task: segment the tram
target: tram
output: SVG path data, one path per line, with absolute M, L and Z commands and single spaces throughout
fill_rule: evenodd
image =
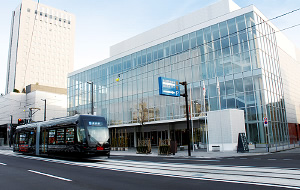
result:
M 38 155 L 63 154 L 68 155 L 103 156 L 110 156 L 109 131 L 106 121 L 104 117 L 89 115 L 76 115 L 74 116 L 59 118 L 47 121 L 34 123 L 18 126 L 14 134 L 14 143 L 13 150 L 16 152 L 26 153 Z

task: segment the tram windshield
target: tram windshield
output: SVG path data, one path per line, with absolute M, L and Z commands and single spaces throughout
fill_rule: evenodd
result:
M 101 142 L 99 143 L 107 142 L 109 138 L 109 132 L 107 126 L 103 124 L 105 123 L 99 122 L 88 122 L 87 128 L 90 140 L 91 141 L 95 143 Z

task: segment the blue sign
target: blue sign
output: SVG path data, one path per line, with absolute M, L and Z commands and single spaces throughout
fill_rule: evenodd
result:
M 171 96 L 179 97 L 180 95 L 180 91 L 179 80 L 171 79 L 170 78 L 158 77 L 159 87 L 159 93 L 160 95 Z

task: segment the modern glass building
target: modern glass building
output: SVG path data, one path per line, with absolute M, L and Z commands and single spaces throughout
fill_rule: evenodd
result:
M 253 6 L 241 8 L 230 0 L 223 0 L 210 6 L 139 35 L 112 47 L 110 58 L 69 74 L 68 79 L 68 115 L 91 113 L 92 107 L 94 114 L 106 117 L 112 133 L 119 131 L 128 133 L 129 141 L 129 146 L 134 146 L 137 139 L 143 136 L 150 138 L 153 145 L 158 145 L 158 139 L 174 139 L 181 145 L 186 144 L 185 136 L 186 122 L 185 101 L 183 97 L 159 96 L 158 77 L 165 77 L 188 82 L 189 108 L 192 115 L 193 136 L 195 142 L 205 143 L 205 112 L 223 109 L 243 109 L 245 114 L 245 127 L 248 140 L 257 144 L 271 143 L 269 144 L 287 143 L 289 139 L 288 121 L 279 52 L 277 28 Z M 264 127 L 264 118 L 268 119 L 268 126 Z M 300 122 L 296 121 L 296 128 Z M 296 118 L 300 119 L 298 114 Z

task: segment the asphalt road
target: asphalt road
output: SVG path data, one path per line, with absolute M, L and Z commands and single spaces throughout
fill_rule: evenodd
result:
M 6 151 L 0 151 L 0 189 L 15 190 L 40 189 L 44 190 L 77 189 L 153 189 L 220 189 L 224 190 L 229 189 L 283 189 L 283 187 L 293 189 L 300 188 L 300 182 L 299 156 L 298 149 L 279 153 L 253 157 L 245 157 L 245 160 L 240 157 L 224 158 L 217 161 L 196 158 L 182 158 L 118 156 L 113 156 L 109 159 L 96 158 L 84 160 L 44 158 L 31 156 L 21 155 Z

